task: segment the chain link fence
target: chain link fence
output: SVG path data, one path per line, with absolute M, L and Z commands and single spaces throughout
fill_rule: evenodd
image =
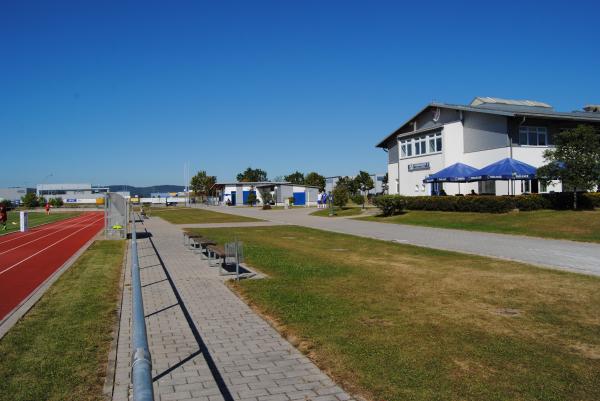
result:
M 129 206 L 127 200 L 122 196 L 116 193 L 109 193 L 106 195 L 105 208 L 105 234 L 108 239 L 122 239 L 127 238 L 129 217 Z

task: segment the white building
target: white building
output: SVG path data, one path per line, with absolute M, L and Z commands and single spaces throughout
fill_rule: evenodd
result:
M 250 193 L 255 193 L 260 205 L 264 203 L 262 197 L 261 192 L 268 191 L 271 195 L 275 205 L 284 205 L 287 198 L 294 198 L 293 204 L 297 206 L 315 206 L 317 203 L 318 191 L 318 187 L 294 184 L 286 182 L 234 182 L 232 183 L 218 183 L 216 186 L 220 202 L 237 206 L 243 205 L 247 204 L 247 200 Z
M 586 106 L 585 111 L 557 112 L 548 104 L 532 101 L 477 97 L 468 105 L 456 105 L 440 103 L 430 103 L 376 145 L 388 152 L 388 190 L 390 194 L 414 195 L 427 195 L 440 188 L 434 188 L 434 184 L 424 184 L 423 180 L 429 175 L 458 162 L 479 168 L 508 157 L 539 167 L 544 164 L 543 152 L 553 145 L 554 136 L 561 131 L 582 124 L 600 125 L 600 113 L 596 112 L 597 108 Z M 560 182 L 545 188 L 536 180 L 511 182 L 501 181 L 488 181 L 460 184 L 462 193 L 471 192 L 504 195 L 509 193 L 509 185 L 513 185 L 510 193 L 562 191 Z M 458 193 L 458 183 L 444 183 L 443 188 L 449 196 Z
M 93 187 L 92 184 L 86 183 L 63 183 L 61 184 L 38 184 L 36 190 L 36 195 L 45 197 L 47 199 L 58 198 L 62 198 L 65 203 L 97 203 L 96 199 L 104 198 L 109 189 L 105 187 Z

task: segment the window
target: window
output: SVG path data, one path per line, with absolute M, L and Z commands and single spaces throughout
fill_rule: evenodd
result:
M 495 185 L 495 181 L 479 181 L 478 184 L 478 193 L 481 194 L 491 194 L 495 195 L 496 191 Z
M 545 182 L 541 182 L 540 180 L 539 187 L 539 191 L 542 193 L 544 193 L 548 192 L 547 184 Z
M 547 133 L 547 127 L 542 127 L 522 126 L 519 130 L 519 144 L 523 145 L 536 146 L 548 146 Z
M 429 154 L 437 153 L 442 151 L 442 138 L 441 133 L 438 133 L 416 138 L 400 140 L 400 154 L 401 158 L 413 157 L 413 147 L 414 149 L 414 155 L 419 156 Z

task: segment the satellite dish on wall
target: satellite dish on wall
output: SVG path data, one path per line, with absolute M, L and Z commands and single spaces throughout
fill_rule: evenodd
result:
M 440 108 L 436 108 L 434 112 L 433 120 L 434 122 L 438 122 L 440 118 L 441 113 L 441 109 Z

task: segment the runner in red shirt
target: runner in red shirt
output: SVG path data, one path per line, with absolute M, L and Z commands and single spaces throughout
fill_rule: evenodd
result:
M 50 213 L 50 207 L 51 207 L 49 202 L 47 202 L 45 206 L 46 214 L 49 215 Z
M 6 230 L 7 215 L 7 211 L 6 206 L 2 203 L 0 203 L 0 222 L 3 226 L 3 230 Z

